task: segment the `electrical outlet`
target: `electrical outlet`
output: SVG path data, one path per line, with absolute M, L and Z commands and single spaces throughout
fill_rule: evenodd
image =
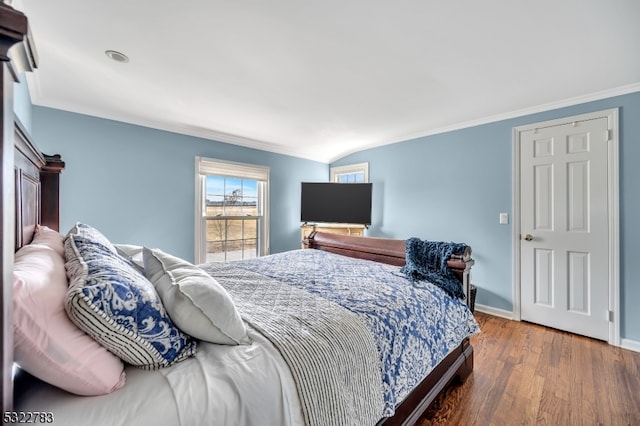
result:
M 509 220 L 508 213 L 500 213 L 499 216 L 499 223 L 502 224 L 508 224 L 509 222 Z

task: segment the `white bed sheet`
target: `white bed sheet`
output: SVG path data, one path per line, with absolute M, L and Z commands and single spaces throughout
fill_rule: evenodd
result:
M 249 326 L 249 334 L 253 341 L 252 345 L 229 346 L 200 343 L 196 356 L 167 368 L 154 371 L 146 371 L 127 366 L 126 386 L 112 394 L 96 397 L 81 397 L 69 394 L 43 382 L 29 388 L 29 393 L 16 402 L 15 410 L 51 412 L 56 424 L 71 426 L 78 425 L 135 425 L 148 424 L 173 426 L 216 425 L 273 425 L 294 426 L 304 424 L 302 413 L 294 381 L 286 363 L 275 347 L 263 336 Z

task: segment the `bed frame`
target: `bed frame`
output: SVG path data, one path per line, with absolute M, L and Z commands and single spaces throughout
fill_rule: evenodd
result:
M 2 398 L 3 411 L 12 411 L 14 395 L 12 373 L 13 355 L 12 300 L 12 273 L 14 254 L 17 249 L 31 241 L 37 223 L 59 230 L 59 176 L 65 165 L 59 156 L 42 155 L 32 142 L 23 126 L 14 118 L 12 96 L 12 88 L 18 74 L 10 65 L 9 48 L 16 43 L 26 40 L 28 29 L 26 16 L 8 6 L 0 3 L 0 59 L 3 63 L 2 82 L 2 149 L 0 153 L 2 160 L 1 188 L 2 206 L 2 266 L 3 286 L 0 295 L 2 355 Z M 473 370 L 473 349 L 467 339 L 444 359 L 399 406 L 394 417 L 380 420 L 379 425 L 415 424 L 438 395 L 455 380 L 464 380 Z M 404 265 L 405 241 L 399 240 L 344 236 L 315 232 L 305 242 L 308 247 L 395 265 Z M 452 258 L 448 263 L 463 283 L 467 295 L 469 286 L 469 272 L 473 262 L 469 250 L 462 255 Z

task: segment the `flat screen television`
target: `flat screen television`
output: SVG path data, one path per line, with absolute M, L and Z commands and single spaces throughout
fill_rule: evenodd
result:
M 371 224 L 372 189 L 372 183 L 335 183 L 301 182 L 301 222 L 343 223 L 369 225 Z

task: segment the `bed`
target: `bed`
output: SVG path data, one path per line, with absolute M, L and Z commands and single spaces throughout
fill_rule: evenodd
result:
M 266 265 L 261 259 L 235 263 L 198 265 L 226 286 L 240 308 L 252 345 L 231 346 L 200 343 L 196 356 L 166 368 L 147 371 L 129 365 L 125 368 L 126 384 L 121 389 L 103 396 L 75 396 L 19 370 L 15 382 L 14 407 L 19 413 L 45 412 L 63 424 L 101 424 L 108 418 L 108 424 L 123 424 L 142 420 L 159 424 L 198 424 L 198 419 L 207 418 L 214 424 L 348 424 L 345 419 L 363 409 L 357 404 L 325 409 L 332 402 L 322 401 L 312 391 L 301 389 L 300 381 L 309 382 L 305 375 L 291 373 L 292 363 L 301 358 L 286 359 L 282 354 L 291 348 L 278 341 L 279 335 L 268 336 L 264 331 L 273 321 L 272 314 L 281 308 L 261 305 L 270 293 L 253 295 L 254 301 L 243 294 L 247 282 L 258 279 L 261 289 L 270 284 L 280 296 L 284 290 L 278 280 L 296 277 L 315 284 L 317 288 L 304 287 L 310 293 L 326 286 L 348 286 L 351 293 L 362 277 L 377 269 L 390 274 L 394 280 L 406 280 L 398 271 L 404 262 L 405 241 L 314 233 L 305 242 L 307 249 L 272 255 Z M 59 198 L 49 192 L 52 187 L 57 192 L 57 174 L 65 167 L 60 158 L 40 156 L 31 146 L 26 133 L 17 124 L 16 141 L 17 247 L 28 248 L 39 224 L 57 228 L 56 209 L 45 209 L 46 198 L 55 201 Z M 454 380 L 463 380 L 473 369 L 473 351 L 467 337 L 475 331 L 471 324 L 472 317 L 467 307 L 456 306 L 463 316 L 466 332 L 447 349 L 447 355 L 434 366 L 415 374 L 428 373 L 424 379 L 403 384 L 404 390 L 396 392 L 392 410 L 381 411 L 392 416 L 367 421 L 363 424 L 413 424 L 439 393 Z M 473 262 L 468 251 L 447 261 L 461 281 L 468 284 L 470 267 Z M 346 386 L 339 380 L 328 394 L 340 393 L 357 394 L 363 383 L 354 380 Z M 302 365 L 328 363 L 322 370 L 334 368 L 338 363 L 311 357 Z M 356 334 L 350 334 L 341 327 L 330 331 L 331 336 L 344 332 L 342 339 L 352 345 Z M 358 356 L 363 360 L 355 365 L 373 364 L 377 360 L 365 357 L 374 353 L 365 347 Z M 306 392 L 306 400 L 318 402 L 319 406 L 309 407 L 301 402 L 300 394 Z M 345 279 L 338 282 L 323 282 L 321 278 L 332 274 Z M 312 347 L 328 345 L 332 342 L 318 343 L 322 336 L 313 336 Z M 356 369 L 346 373 L 349 378 L 367 374 Z M 317 312 L 304 311 L 304 320 L 309 321 Z M 320 377 L 316 386 L 326 386 L 327 377 Z M 346 355 L 356 356 L 351 349 L 346 349 Z M 377 294 L 372 302 L 384 300 Z M 286 329 L 288 322 L 275 325 Z M 332 304 L 320 305 L 323 311 Z M 243 276 L 237 276 L 239 265 Z M 153 399 L 147 396 L 153 388 Z M 331 274 L 325 268 L 330 263 Z M 260 310 L 267 314 L 260 317 Z
M 119 373 L 119 364 L 104 364 L 105 371 L 115 368 L 115 380 L 105 394 L 77 396 L 84 388 L 64 390 L 17 367 L 11 375 L 15 348 L 24 344 L 24 336 L 14 334 L 15 279 L 10 272 L 26 251 L 40 244 L 44 237 L 56 239 L 65 234 L 63 258 L 69 271 L 69 250 L 84 251 L 81 241 L 95 230 L 81 223 L 69 231 L 59 229 L 59 176 L 66 166 L 60 157 L 40 154 L 23 127 L 5 110 L 3 146 L 3 166 L 2 182 L 3 196 L 11 196 L 12 209 L 3 208 L 3 248 L 2 338 L 3 344 L 3 408 L 8 421 L 71 424 L 280 424 L 415 424 L 439 393 L 454 382 L 464 380 L 473 370 L 473 350 L 468 338 L 479 330 L 467 305 L 429 284 L 414 285 L 399 272 L 405 261 L 406 241 L 314 233 L 304 242 L 307 248 L 247 261 L 224 264 L 191 265 L 160 250 L 113 244 L 117 256 L 107 249 L 109 258 L 147 273 L 152 265 L 160 265 L 158 275 L 149 278 L 158 289 L 166 283 L 168 263 L 190 271 L 186 276 L 213 277 L 233 303 L 234 311 L 223 318 L 242 318 L 240 330 L 237 321 L 218 326 L 232 342 L 214 343 L 182 333 L 169 345 L 176 354 L 174 358 L 154 358 L 152 362 L 139 361 L 128 352 L 134 344 L 104 331 L 85 330 L 91 341 L 109 336 L 121 340 L 99 353 L 112 359 L 114 353 L 127 360 Z M 468 295 L 470 269 L 473 263 L 470 247 L 446 261 Z M 405 314 L 389 317 L 397 293 L 412 301 Z M 426 342 L 436 342 L 437 350 L 426 355 L 416 336 L 401 331 L 411 327 Z M 419 331 L 429 316 L 447 323 L 447 332 L 437 328 Z M 79 311 L 71 310 L 75 325 L 84 321 Z M 421 300 L 425 298 L 442 301 L 428 308 Z M 52 372 L 35 371 L 47 379 Z M 54 377 L 49 381 L 64 380 L 69 377 Z M 179 313 L 169 315 L 178 323 Z M 69 278 L 69 289 L 76 284 Z M 360 309 L 363 303 L 372 309 Z

